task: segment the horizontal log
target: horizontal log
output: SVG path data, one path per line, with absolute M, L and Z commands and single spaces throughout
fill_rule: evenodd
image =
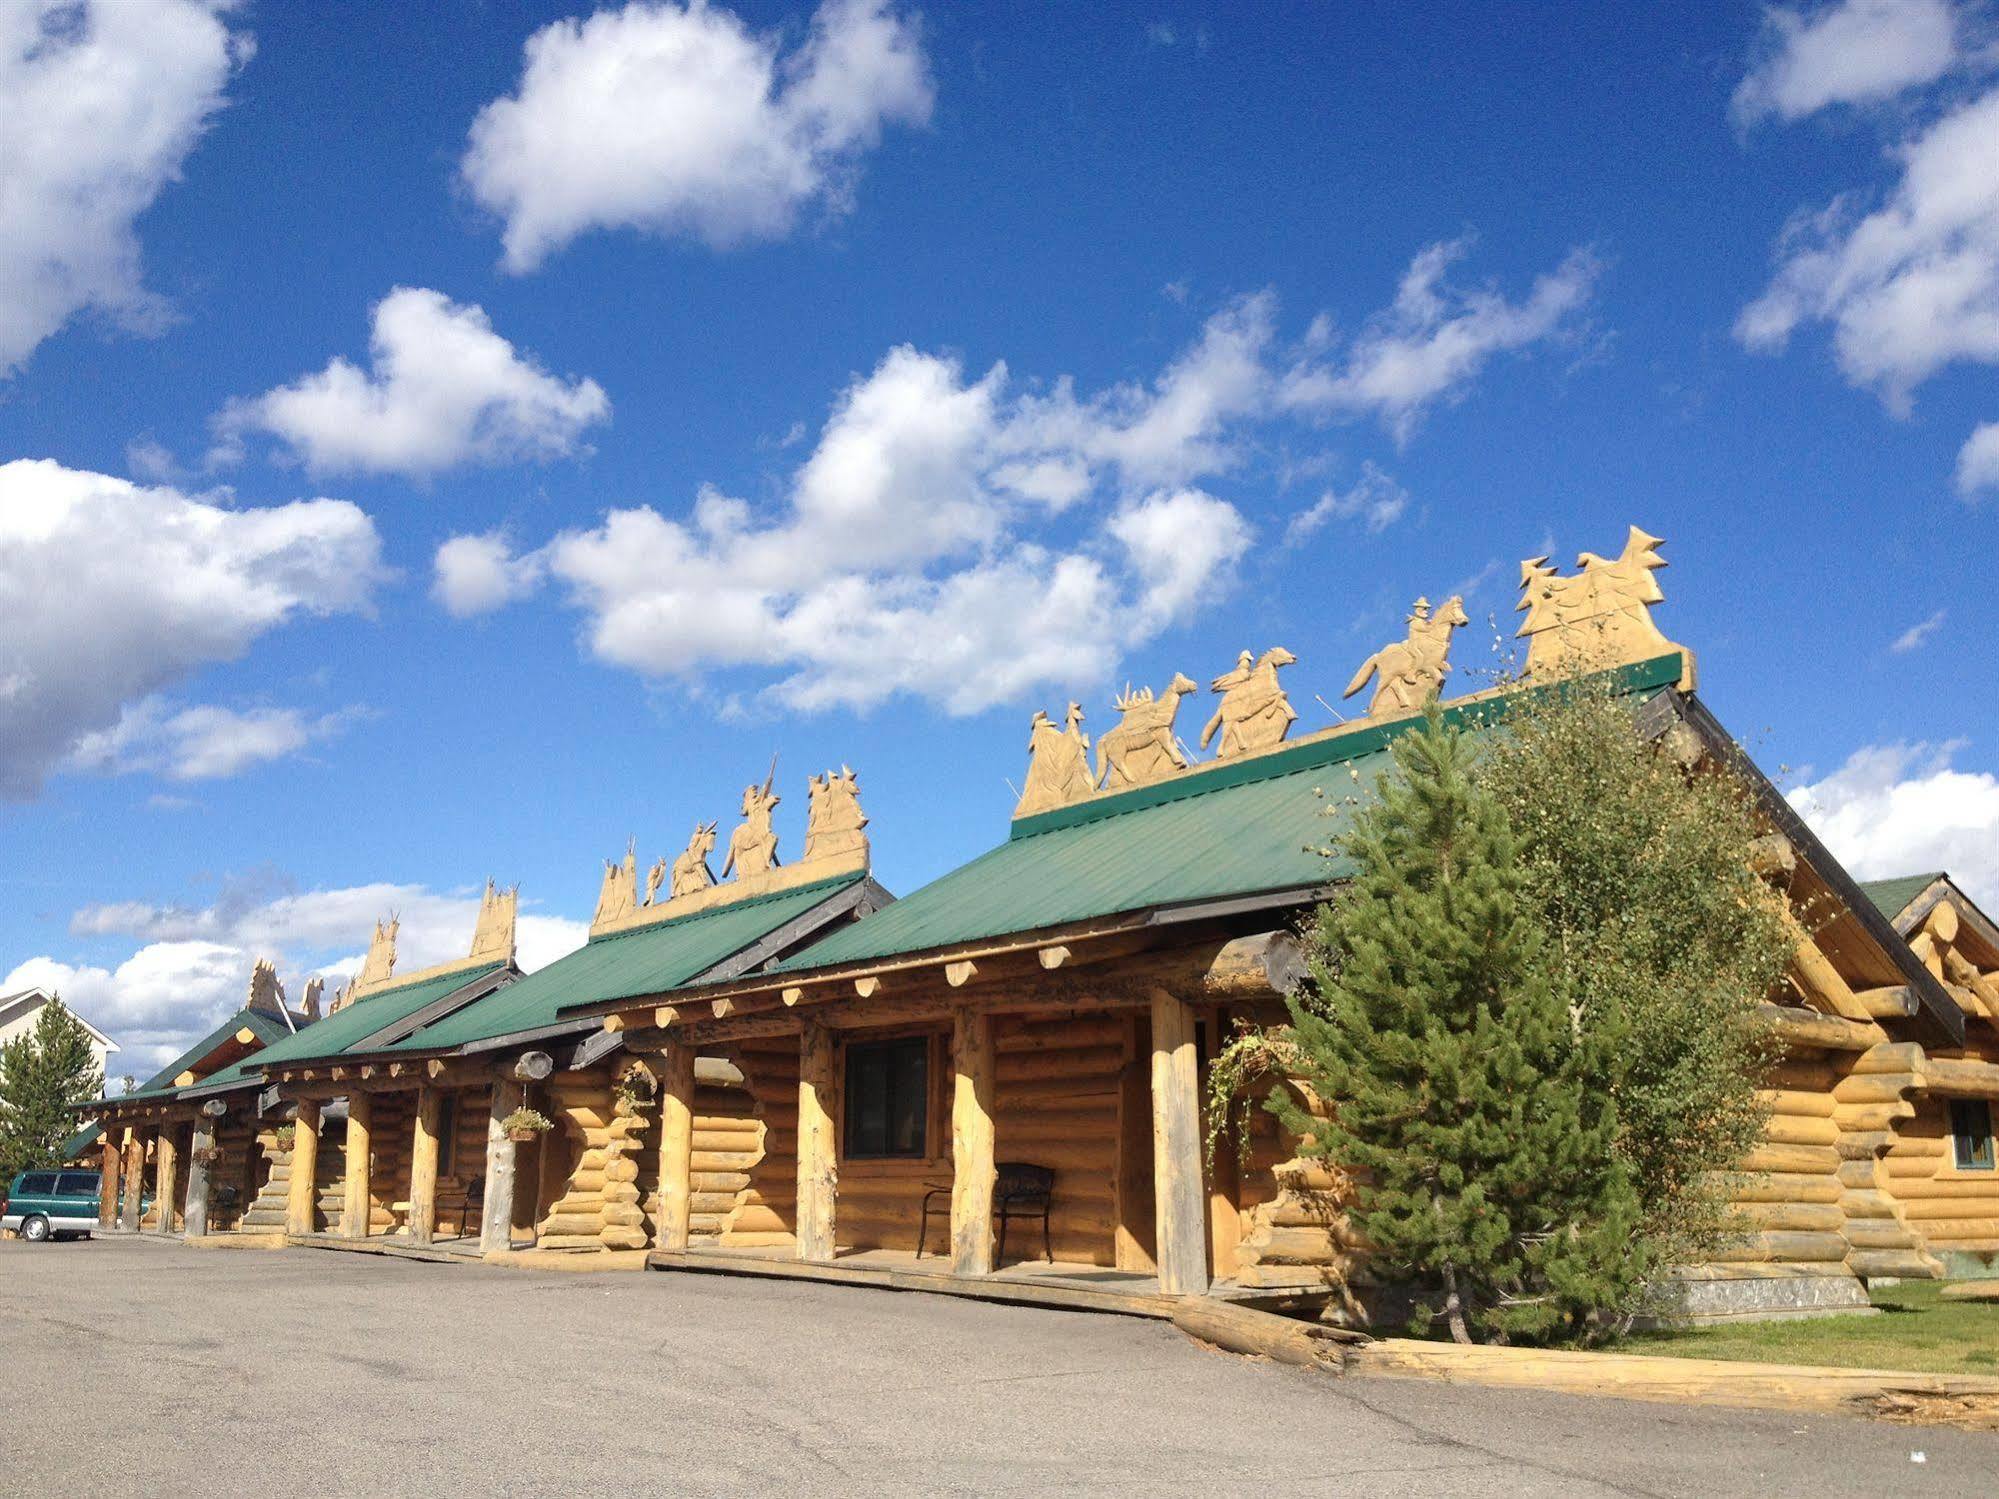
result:
M 690 1188 L 695 1192 L 732 1194 L 750 1186 L 752 1178 L 748 1171 L 719 1171 L 695 1170 L 690 1173 Z
M 1837 1102 L 1830 1092 L 1821 1092 L 1775 1088 L 1758 1090 L 1757 1097 L 1759 1103 L 1768 1108 L 1773 1116 L 1788 1116 L 1831 1119 Z
M 1343 1248 L 1340 1236 L 1330 1227 L 1289 1227 L 1285 1228 L 1260 1228 L 1240 1241 L 1238 1252 L 1240 1256 L 1251 1263 L 1307 1265 L 1329 1263 L 1339 1257 Z
M 1742 1160 L 1741 1169 L 1747 1172 L 1773 1172 L 1830 1176 L 1837 1171 L 1840 1161 L 1839 1153 L 1831 1147 L 1776 1144 L 1763 1144 L 1752 1149 Z
M 788 1247 L 796 1244 L 796 1234 L 771 1232 L 740 1232 L 731 1230 L 723 1234 L 721 1241 L 723 1245 L 730 1247 Z
M 1893 1249 L 1855 1248 L 1848 1257 L 1848 1266 L 1855 1274 L 1869 1278 L 1930 1278 L 1937 1273 L 1935 1260 L 1919 1248 Z
M 1839 1018 L 1799 1007 L 1765 1004 L 1758 1005 L 1758 1013 L 1782 1039 L 1793 1045 L 1811 1046 L 1844 1051 L 1862 1051 L 1885 1040 L 1885 1034 L 1878 1025 Z
M 1727 1189 L 1730 1200 L 1739 1203 L 1838 1203 L 1846 1193 L 1836 1176 L 1820 1174 L 1772 1173 L 1736 1178 L 1730 1181 Z
M 1919 1243 L 1918 1238 L 1906 1225 L 1891 1218 L 1849 1219 L 1842 1231 L 1850 1246 L 1855 1249 L 1890 1249 L 1912 1247 Z
M 1905 1095 L 1921 1086 L 1920 1076 L 1910 1072 L 1885 1072 L 1864 1074 L 1857 1073 L 1841 1081 L 1833 1090 L 1834 1104 L 1849 1106 L 1899 1102 Z
M 1929 1058 L 1923 1069 L 1931 1093 L 1947 1097 L 1999 1098 L 1999 1064 L 1969 1059 Z
M 1741 1205 L 1739 1211 L 1748 1223 L 1763 1231 L 1792 1230 L 1840 1233 L 1846 1222 L 1846 1215 L 1837 1203 L 1796 1202 L 1754 1202 Z
M 1175 1302 L 1172 1319 L 1175 1325 L 1196 1340 L 1227 1351 L 1299 1367 L 1343 1370 L 1346 1363 L 1341 1341 L 1332 1330 L 1308 1322 L 1205 1297 L 1187 1296 Z
M 1748 1234 L 1712 1256 L 1721 1263 L 1815 1263 L 1836 1262 L 1845 1258 L 1847 1246 L 1841 1234 L 1833 1232 L 1768 1231 Z
M 1769 1143 L 1830 1146 L 1838 1143 L 1841 1132 L 1831 1117 L 1811 1118 L 1794 1115 L 1774 1115 L 1767 1121 L 1764 1133 Z
M 1834 1119 L 1844 1133 L 1865 1133 L 1892 1132 L 1899 1122 L 1908 1118 L 1913 1112 L 1912 1105 L 1904 1101 L 1865 1104 L 1843 1105 L 1835 1110 Z
M 1001 1057 L 1016 1053 L 1121 1045 L 1127 1024 L 1119 1018 L 1098 1016 L 1051 1024 L 1004 1026 L 995 1034 L 994 1048 Z
M 1978 1216 L 1964 1211 L 1968 1204 L 1991 1204 L 1992 1211 L 1999 1212 L 1999 1182 L 1970 1182 L 1949 1178 L 1940 1178 L 1905 1186 L 1897 1182 L 1895 1194 L 1908 1216 Z
M 998 1085 L 1002 1092 L 1009 1083 L 1023 1083 L 1028 1081 L 1114 1077 L 1121 1069 L 1124 1059 L 1120 1048 L 1107 1046 L 1012 1054 L 999 1058 L 996 1065 Z

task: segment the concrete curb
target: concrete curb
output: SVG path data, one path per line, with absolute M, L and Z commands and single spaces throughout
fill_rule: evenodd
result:
M 1999 1378 L 1606 1353 L 1466 1346 L 1386 1338 L 1347 1350 L 1347 1373 L 1365 1376 L 1425 1379 L 1669 1403 L 1704 1404 L 1867 1416 L 1914 1423 L 1950 1425 L 1975 1430 L 1999 1430 Z

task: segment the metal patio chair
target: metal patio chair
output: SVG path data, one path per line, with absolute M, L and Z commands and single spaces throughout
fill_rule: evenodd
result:
M 1051 1168 L 1022 1162 L 1000 1162 L 998 1166 L 993 1196 L 993 1213 L 1000 1227 L 994 1267 L 1004 1262 L 1008 1223 L 1011 1218 L 1041 1219 L 1045 1259 L 1052 1264 L 1051 1218 L 1054 1173 Z M 935 1200 L 941 1197 L 946 1201 L 942 1211 L 948 1221 L 951 1184 L 930 1183 L 923 1197 L 917 1257 L 922 1258 L 927 1241 L 927 1225 Z

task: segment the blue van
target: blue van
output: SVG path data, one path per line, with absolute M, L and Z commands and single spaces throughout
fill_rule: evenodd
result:
M 90 1235 L 98 1226 L 101 1174 L 93 1170 L 41 1170 L 17 1173 L 0 1205 L 0 1229 L 12 1230 L 26 1241 L 41 1242 L 74 1234 Z

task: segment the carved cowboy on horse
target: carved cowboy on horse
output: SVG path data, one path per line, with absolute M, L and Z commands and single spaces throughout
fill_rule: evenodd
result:
M 1433 619 L 1427 599 L 1418 598 L 1408 619 L 1409 631 L 1406 640 L 1385 646 L 1365 660 L 1342 695 L 1349 697 L 1358 692 L 1371 676 L 1378 673 L 1377 688 L 1367 710 L 1370 716 L 1390 711 L 1413 712 L 1441 688 L 1443 679 L 1450 671 L 1447 658 L 1452 631 L 1469 623 L 1460 596 L 1449 597 Z
M 1236 667 L 1213 681 L 1210 689 L 1223 695 L 1216 711 L 1204 728 L 1199 743 L 1204 750 L 1219 732 L 1218 758 L 1227 758 L 1280 743 L 1297 717 L 1276 677 L 1279 667 L 1295 664 L 1296 658 L 1283 647 L 1274 647 L 1253 661 L 1248 650 L 1241 653 Z

